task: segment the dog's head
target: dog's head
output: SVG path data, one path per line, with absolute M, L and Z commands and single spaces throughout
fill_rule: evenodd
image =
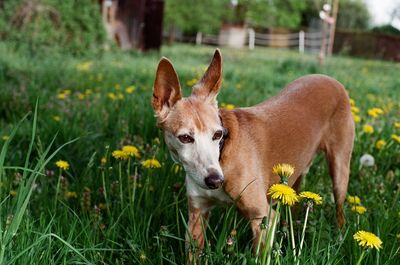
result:
M 184 167 L 188 177 L 192 179 L 199 186 L 206 189 L 215 189 L 222 186 L 224 179 L 222 170 L 219 163 L 219 159 L 220 153 L 219 144 L 223 136 L 223 128 L 218 113 L 218 107 L 216 98 L 222 82 L 222 58 L 219 50 L 217 49 L 209 66 L 202 78 L 193 88 L 192 93 L 189 97 L 183 98 L 178 77 L 170 61 L 166 58 L 162 58 L 158 66 L 153 91 L 152 105 L 156 114 L 158 126 L 164 131 L 165 141 L 174 160 L 181 163 Z

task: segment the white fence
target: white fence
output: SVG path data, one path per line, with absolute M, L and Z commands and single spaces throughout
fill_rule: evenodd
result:
M 257 46 L 264 47 L 269 47 L 284 48 L 297 49 L 301 53 L 305 53 L 303 51 L 320 52 L 322 45 L 326 44 L 325 51 L 328 46 L 329 42 L 329 31 L 325 35 L 325 41 L 323 38 L 324 34 L 321 32 L 309 32 L 301 31 L 297 33 L 276 34 L 274 33 L 269 34 L 259 33 L 255 32 L 253 29 L 249 29 L 246 35 L 246 39 L 245 43 L 249 49 L 253 49 Z M 221 42 L 221 37 L 217 35 L 208 35 L 198 32 L 195 38 L 191 38 L 181 39 L 181 41 L 189 42 L 193 42 L 199 45 L 203 44 L 218 45 L 224 45 Z

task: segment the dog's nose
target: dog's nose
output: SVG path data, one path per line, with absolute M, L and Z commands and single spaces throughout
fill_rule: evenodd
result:
M 212 189 L 216 189 L 222 186 L 223 182 L 224 182 L 224 178 L 219 173 L 215 172 L 211 172 L 205 179 L 205 183 L 208 188 Z

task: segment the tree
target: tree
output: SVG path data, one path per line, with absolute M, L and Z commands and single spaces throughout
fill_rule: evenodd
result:
M 301 22 L 302 16 L 302 12 L 306 7 L 305 2 L 296 0 L 254 0 L 249 2 L 249 6 L 247 14 L 247 23 L 254 27 L 277 27 L 294 28 L 298 28 Z
M 340 0 L 339 5 L 339 9 L 337 21 L 337 28 L 348 29 L 367 29 L 369 25 L 370 15 L 366 5 L 363 0 Z M 302 13 L 302 20 L 301 25 L 305 27 L 309 26 L 313 19 L 319 19 L 319 12 L 322 10 L 323 6 L 327 1 L 323 0 L 304 0 L 306 7 Z
M 174 31 L 176 27 L 186 33 L 194 34 L 199 31 L 207 33 L 214 33 L 218 31 L 222 23 L 222 19 L 226 12 L 227 8 L 230 4 L 230 0 L 166 0 L 164 23 L 166 29 Z
M 370 20 L 370 15 L 367 7 L 363 0 L 341 0 L 339 6 L 339 10 L 337 22 L 337 28 L 348 29 L 355 29 L 364 30 L 368 28 Z

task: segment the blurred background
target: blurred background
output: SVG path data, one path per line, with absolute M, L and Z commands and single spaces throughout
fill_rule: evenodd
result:
M 175 42 L 187 42 L 199 45 L 214 45 L 253 49 L 258 46 L 263 46 L 298 50 L 300 53 L 307 52 L 317 53 L 321 58 L 332 53 L 370 58 L 378 58 L 396 61 L 400 61 L 400 1 L 394 0 L 247 0 L 100 0 L 63 1 L 54 0 L 1 0 L 0 5 L 0 40 L 13 42 L 17 46 L 26 46 L 33 50 L 45 48 L 68 50 L 74 53 L 85 53 L 90 49 L 101 48 L 108 49 L 114 45 L 126 50 L 146 51 L 160 48 L 162 44 L 171 44 Z

